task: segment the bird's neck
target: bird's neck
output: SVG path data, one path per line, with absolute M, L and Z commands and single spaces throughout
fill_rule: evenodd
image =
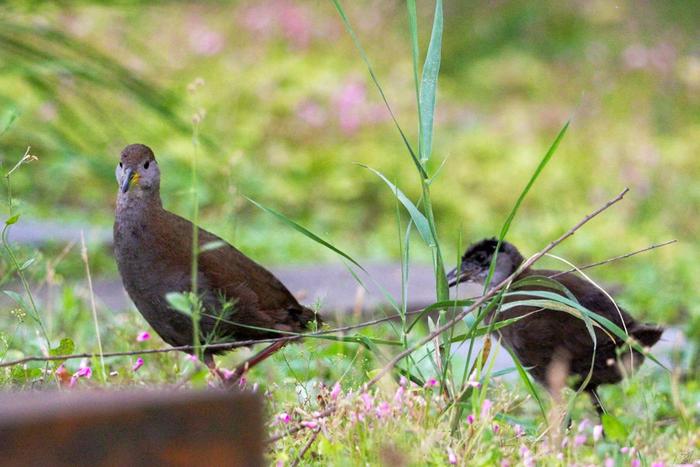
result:
M 123 193 L 120 192 L 117 197 L 116 214 L 116 218 L 138 218 L 143 216 L 147 216 L 154 211 L 162 209 L 162 204 L 159 193 L 140 190 L 136 191 Z

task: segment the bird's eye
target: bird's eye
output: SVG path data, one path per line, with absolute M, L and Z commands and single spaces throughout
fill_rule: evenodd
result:
M 143 166 L 145 168 L 143 169 L 148 169 L 149 167 L 149 165 L 150 161 L 146 161 Z
M 122 168 L 123 168 L 123 163 L 121 162 L 119 162 L 119 167 Z

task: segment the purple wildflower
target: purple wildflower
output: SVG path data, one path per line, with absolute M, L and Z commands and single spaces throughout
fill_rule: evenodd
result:
M 494 434 L 498 434 L 500 430 L 500 426 L 498 424 L 494 424 L 492 428 L 494 433 Z
M 337 399 L 341 392 L 341 387 L 339 383 L 340 382 L 336 382 L 333 387 L 330 393 L 330 397 L 333 401 L 337 400 Z
M 300 425 L 310 429 L 314 429 L 318 427 L 318 422 L 313 420 L 309 421 L 302 421 Z
M 583 434 L 578 434 L 580 435 L 576 435 L 574 439 L 574 445 L 575 447 L 579 447 L 585 443 L 587 439 L 587 436 Z
M 286 412 L 281 412 L 281 413 L 277 415 L 277 420 L 285 424 L 289 424 L 291 421 L 291 416 Z
M 383 401 L 377 406 L 376 410 L 377 418 L 381 419 L 386 417 L 391 414 L 391 410 L 390 406 L 387 402 Z
M 474 423 L 475 419 L 474 415 L 470 414 L 467 417 L 467 423 L 471 425 L 472 424 Z
M 614 467 L 615 465 L 615 461 L 611 458 L 606 458 L 604 462 L 604 467 Z
M 631 460 L 631 467 L 639 467 L 641 464 L 640 460 L 636 458 Z
M 453 465 L 457 464 L 457 458 L 453 450 L 449 447 L 447 447 L 447 451 L 448 459 L 449 464 Z
M 515 433 L 516 437 L 520 437 L 523 436 L 524 432 L 522 425 L 516 424 L 514 428 Z
M 437 380 L 433 377 L 432 377 L 426 381 L 425 386 L 426 388 L 430 388 L 434 387 L 438 384 Z
M 373 401 L 372 396 L 365 392 L 366 393 L 361 394 L 360 398 L 364 404 L 364 408 L 366 412 L 370 411 L 373 405 Z
M 136 361 L 132 367 L 132 371 L 134 371 L 134 372 L 141 368 L 144 364 L 144 362 L 143 358 L 139 357 Z
M 492 408 L 492 401 L 489 400 L 491 399 L 485 399 L 483 402 L 481 409 L 481 418 L 485 418 L 489 416 L 490 409 Z
M 149 340 L 150 338 L 151 337 L 149 332 L 145 331 L 144 331 L 142 332 L 141 332 L 137 335 L 136 340 L 138 342 L 143 342 Z

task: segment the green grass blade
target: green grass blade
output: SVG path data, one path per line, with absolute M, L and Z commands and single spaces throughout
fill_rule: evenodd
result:
M 570 121 L 567 121 L 560 131 L 536 169 L 518 198 L 515 204 L 511 210 L 500 232 L 497 246 L 495 252 L 499 251 L 501 243 L 506 236 L 510 228 L 512 222 L 519 208 L 535 182 L 549 162 L 556 151 L 570 124 Z M 488 290 L 495 267 L 498 253 L 494 254 L 487 278 L 484 285 L 484 290 Z
M 373 168 L 360 164 L 364 168 L 370 170 L 383 180 L 391 189 L 394 194 L 405 208 L 408 212 L 419 233 L 427 245 L 432 248 L 435 246 L 435 240 L 431 229 L 427 219 L 423 214 L 410 199 L 381 173 Z
M 407 6 L 409 22 L 409 29 L 411 38 L 413 70 L 417 105 L 419 114 L 420 116 L 420 101 L 419 80 L 418 75 L 419 71 L 418 69 L 419 51 L 418 40 L 417 21 L 416 4 L 415 0 L 407 0 Z
M 545 409 L 542 401 L 537 390 L 530 379 L 524 368 L 515 355 L 511 350 L 504 346 L 504 347 L 512 357 L 516 369 L 527 390 L 532 396 L 538 404 L 543 418 L 546 422 L 547 418 Z
M 401 127 L 391 107 L 370 63 L 367 55 L 352 27 L 346 14 L 339 1 L 340 0 L 331 0 L 339 14 L 344 25 L 367 68 L 371 78 L 375 86 L 378 90 L 383 101 L 404 143 L 410 154 L 413 161 L 420 173 L 423 179 L 427 179 L 428 176 Z
M 259 208 L 271 214 L 289 226 L 311 239 L 343 257 L 362 270 L 362 271 L 367 272 L 357 261 L 347 254 L 294 221 L 290 219 L 281 213 L 271 208 L 264 206 L 249 198 L 244 196 L 246 199 Z
M 441 51 L 443 28 L 443 19 L 442 0 L 437 0 L 435 5 L 434 22 L 425 62 L 423 68 L 419 98 L 419 109 L 420 131 L 419 152 L 421 164 L 424 164 L 430 158 L 432 145 L 432 138 L 437 85 L 441 58 Z

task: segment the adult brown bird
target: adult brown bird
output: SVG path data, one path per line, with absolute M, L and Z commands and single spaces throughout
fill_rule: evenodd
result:
M 164 341 L 174 346 L 192 345 L 194 340 L 192 318 L 173 309 L 165 298 L 168 293 L 190 291 L 192 286 L 192 255 L 193 223 L 164 209 L 160 197 L 160 170 L 152 150 L 143 144 L 132 144 L 122 150 L 116 170 L 116 176 L 119 186 L 114 227 L 114 242 L 117 265 L 125 288 L 138 310 Z M 217 342 L 233 342 L 243 340 L 283 337 L 285 332 L 303 332 L 312 321 L 320 322 L 313 310 L 303 306 L 273 274 L 212 233 L 198 228 L 198 242 L 200 247 L 197 275 L 197 294 L 203 306 L 200 328 L 200 343 L 212 338 Z M 284 340 L 271 345 L 237 370 L 238 377 L 246 369 L 262 360 L 284 345 Z M 215 371 L 213 355 L 218 351 L 209 349 L 204 352 L 205 363 Z
M 594 344 L 583 320 L 566 312 L 527 306 L 517 305 L 498 312 L 491 312 L 485 319 L 487 323 L 519 317 L 523 318 L 496 331 L 505 346 L 509 348 L 539 383 L 549 388 L 546 373 L 555 359 L 560 358 L 568 365 L 570 375 L 577 376 L 580 385 L 591 369 Z M 604 317 L 623 329 L 643 347 L 651 347 L 659 340 L 663 332 L 663 327 L 636 322 L 628 313 L 615 305 L 611 298 L 590 282 L 574 273 L 526 268 L 517 275 L 512 283 L 528 278 L 545 277 L 556 282 L 567 289 L 583 307 Z M 599 385 L 617 383 L 622 379 L 623 373 L 617 363 L 618 355 L 625 343 L 611 333 L 605 332 L 594 326 L 597 343 L 591 377 L 585 389 L 589 393 L 599 415 L 604 412 L 597 391 Z M 472 245 L 466 250 L 459 267 L 447 274 L 450 286 L 469 281 L 484 285 L 499 241 L 493 238 L 483 240 Z M 491 284 L 496 285 L 508 277 L 520 267 L 524 259 L 515 246 L 504 241 L 499 248 Z M 622 353 L 621 361 L 628 370 L 636 369 L 645 359 L 640 352 L 627 350 Z M 510 292 L 525 291 L 546 291 L 562 295 L 561 287 L 549 285 L 545 282 L 516 287 Z M 509 295 L 504 298 L 503 305 L 517 301 L 540 298 L 526 295 Z

